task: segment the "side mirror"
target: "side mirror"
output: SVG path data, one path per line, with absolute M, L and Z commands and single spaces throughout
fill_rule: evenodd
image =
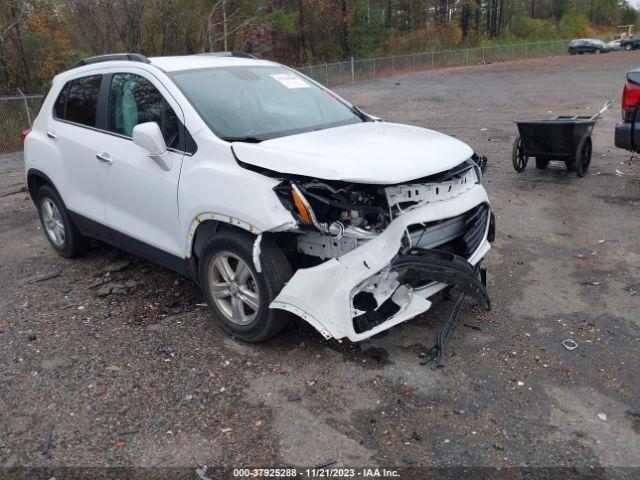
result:
M 134 143 L 148 152 L 150 158 L 164 170 L 167 171 L 171 168 L 171 158 L 165 159 L 164 153 L 168 150 L 158 124 L 154 121 L 135 125 L 132 132 L 132 138 Z

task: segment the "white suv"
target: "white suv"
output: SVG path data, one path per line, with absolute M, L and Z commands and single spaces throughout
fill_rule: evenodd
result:
M 56 77 L 31 131 L 25 135 L 24 156 L 29 192 L 39 210 L 43 229 L 54 250 L 69 258 L 85 251 L 89 238 L 100 239 L 187 275 L 199 284 L 216 320 L 229 332 L 247 341 L 261 341 L 279 333 L 293 313 L 311 324 L 326 338 L 362 340 L 430 309 L 433 294 L 452 284 L 487 299 L 478 265 L 489 249 L 494 224 L 477 157 L 469 146 L 449 136 L 418 127 L 387 123 L 367 114 L 309 78 L 285 66 L 242 54 L 210 54 L 176 57 L 147 58 L 137 54 L 116 54 L 84 59 Z

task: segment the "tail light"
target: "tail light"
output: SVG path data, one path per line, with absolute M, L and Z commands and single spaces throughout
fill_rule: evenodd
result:
M 24 143 L 26 139 L 27 136 L 31 133 L 31 129 L 29 127 L 21 132 L 19 138 L 21 143 Z
M 640 103 L 640 85 L 629 81 L 627 81 L 623 89 L 621 105 L 622 107 L 622 117 L 624 122 L 634 122 L 639 103 Z

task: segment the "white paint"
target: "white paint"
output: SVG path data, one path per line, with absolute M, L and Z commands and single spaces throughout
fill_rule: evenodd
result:
M 381 122 L 365 122 L 340 127 L 277 138 L 257 144 L 233 143 L 234 149 L 240 161 L 279 172 L 302 175 L 331 180 L 340 180 L 374 184 L 394 184 L 413 180 L 445 171 L 458 165 L 473 155 L 472 149 L 463 142 L 438 132 L 417 127 Z

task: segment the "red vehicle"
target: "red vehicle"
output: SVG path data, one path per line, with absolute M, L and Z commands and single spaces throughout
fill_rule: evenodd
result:
M 636 69 L 628 73 L 625 85 L 623 89 L 621 102 L 622 114 L 622 121 L 616 125 L 615 132 L 615 146 L 624 149 L 635 152 L 640 152 L 640 118 L 639 114 L 640 94 L 640 69 Z

